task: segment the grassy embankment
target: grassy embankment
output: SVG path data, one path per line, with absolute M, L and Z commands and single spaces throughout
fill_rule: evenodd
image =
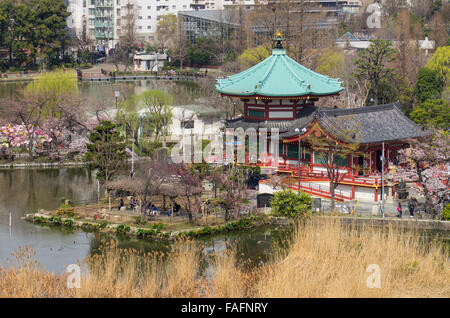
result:
M 287 251 L 275 253 L 271 261 L 251 270 L 245 270 L 236 263 L 236 257 L 231 253 L 214 256 L 214 277 L 207 279 L 199 273 L 199 250 L 193 242 L 183 241 L 174 244 L 171 252 L 165 255 L 161 253 L 151 253 L 143 255 L 133 250 L 122 251 L 113 244 L 107 245 L 101 253 L 90 256 L 82 263 L 90 271 L 83 271 L 80 289 L 66 289 L 66 276 L 45 273 L 34 260 L 32 251 L 25 249 L 18 250 L 16 268 L 0 268 L 0 297 L 450 297 L 450 282 L 449 251 L 441 241 L 437 240 L 424 243 L 416 233 L 395 228 L 377 228 L 369 226 L 358 228 L 343 226 L 338 219 L 322 219 L 311 218 L 294 232 L 291 245 Z M 370 264 L 377 264 L 380 269 L 381 288 L 368 288 L 366 282 L 371 273 L 365 272 Z

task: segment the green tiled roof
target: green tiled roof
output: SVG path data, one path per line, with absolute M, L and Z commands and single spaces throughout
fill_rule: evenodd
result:
M 260 96 L 277 97 L 286 96 L 284 97 L 305 96 L 324 96 L 336 94 L 343 90 L 342 83 L 337 79 L 333 79 L 315 72 L 306 68 L 289 57 L 286 53 L 285 49 L 279 49 L 275 48 L 272 52 L 272 55 L 258 64 L 242 72 L 226 78 L 217 80 L 216 89 L 218 92 L 229 95 L 244 96 L 251 96 L 255 95 Z

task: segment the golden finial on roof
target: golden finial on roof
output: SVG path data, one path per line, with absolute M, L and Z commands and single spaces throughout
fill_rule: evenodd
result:
M 273 40 L 276 42 L 275 48 L 280 49 L 284 48 L 282 46 L 282 42 L 284 39 L 282 34 L 281 31 L 277 30 L 275 34 L 275 36 Z

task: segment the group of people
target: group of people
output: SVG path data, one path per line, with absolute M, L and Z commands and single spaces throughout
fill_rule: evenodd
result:
M 157 207 L 153 204 L 151 203 L 153 202 L 149 202 L 146 207 L 145 212 L 146 214 L 150 216 L 154 216 L 158 215 L 159 212 L 158 211 Z
M 149 202 L 145 207 L 145 214 L 149 216 L 154 216 L 159 215 L 159 212 L 157 207 L 151 202 Z M 131 197 L 129 205 L 129 209 L 134 210 L 139 208 L 139 201 L 133 197 Z M 177 203 L 175 203 L 173 207 L 173 211 L 175 215 L 179 213 L 181 206 Z M 118 209 L 121 210 L 121 208 L 126 205 L 125 204 L 123 198 L 120 198 L 119 202 L 119 206 Z M 169 210 L 168 215 L 171 216 L 171 212 Z
M 131 197 L 129 205 L 129 209 L 134 210 L 134 209 L 138 209 L 139 205 L 139 201 L 133 197 Z M 119 203 L 119 204 L 118 210 L 122 210 L 120 209 L 125 206 L 125 204 L 123 198 L 120 198 Z
M 418 202 L 416 198 L 412 197 L 408 202 L 408 208 L 410 213 L 410 217 L 414 217 L 414 213 L 418 205 Z M 398 211 L 397 217 L 401 218 L 403 213 L 401 204 L 399 201 L 397 208 L 397 213 Z

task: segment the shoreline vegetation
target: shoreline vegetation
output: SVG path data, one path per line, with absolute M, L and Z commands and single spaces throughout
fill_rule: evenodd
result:
M 147 223 L 145 225 L 114 223 L 99 220 L 93 221 L 77 221 L 76 219 L 54 216 L 48 216 L 41 214 L 27 214 L 24 218 L 28 221 L 37 224 L 68 229 L 79 229 L 86 232 L 98 231 L 103 233 L 107 233 L 132 236 L 140 238 L 154 239 L 175 240 L 183 237 L 188 238 L 192 238 L 218 234 L 241 230 L 247 230 L 270 224 L 291 223 L 283 219 L 270 217 L 265 215 L 254 215 L 247 217 L 243 217 L 237 220 L 226 222 L 220 224 L 202 225 L 189 224 L 186 228 L 182 229 L 184 222 L 175 223 L 161 222 L 162 221 Z M 174 230 L 178 227 L 180 229 Z
M 231 249 L 212 255 L 211 272 L 207 275 L 201 267 L 200 257 L 202 252 L 192 240 L 180 239 L 175 242 L 169 252 L 155 252 L 145 253 L 130 249 L 122 250 L 113 242 L 105 244 L 98 253 L 89 256 L 79 263 L 82 269 L 80 288 L 69 289 L 66 285 L 67 275 L 55 275 L 44 270 L 35 259 L 33 249 L 21 248 L 15 252 L 16 266 L 7 268 L 0 267 L 0 297 L 73 297 L 77 298 L 98 297 L 185 297 L 189 298 L 212 297 L 272 297 L 302 298 L 307 297 L 450 297 L 450 268 L 448 264 L 449 251 L 442 241 L 435 238 L 424 242 L 416 232 L 391 225 L 381 228 L 366 225 L 359 227 L 345 225 L 339 218 L 309 218 L 298 222 L 290 238 L 286 239 L 287 248 L 274 247 L 274 253 L 268 262 L 249 269 L 238 262 L 236 255 Z M 380 268 L 380 288 L 369 288 L 367 283 L 371 274 L 368 268 L 374 264 Z

